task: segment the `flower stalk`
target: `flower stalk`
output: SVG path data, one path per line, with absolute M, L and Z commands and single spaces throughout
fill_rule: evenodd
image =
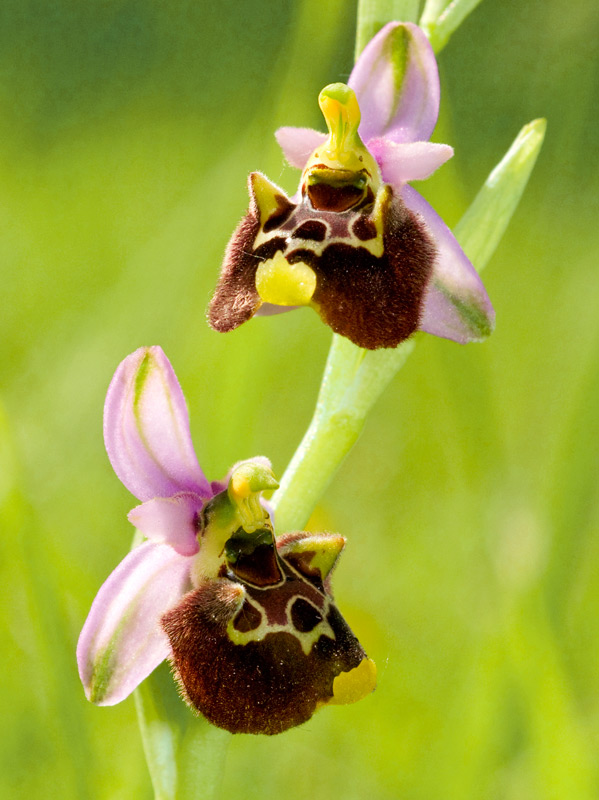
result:
M 207 800 L 217 797 L 222 778 L 227 750 L 231 735 L 227 732 L 212 725 L 202 718 L 191 715 L 188 708 L 183 704 L 175 690 L 169 668 L 163 663 L 135 692 L 135 702 L 142 739 L 156 800 L 191 800 L 198 797 L 198 787 L 201 787 L 201 796 Z
M 359 437 L 368 413 L 389 382 L 413 350 L 414 340 L 408 340 L 392 350 L 365 351 L 339 335 L 334 334 L 313 419 L 302 441 L 283 476 L 280 487 L 272 499 L 278 527 L 283 531 L 303 527 L 339 467 Z
M 202 800 L 213 800 L 218 797 L 224 771 L 224 766 L 231 734 L 211 724 L 203 717 L 192 715 L 177 693 L 169 667 L 163 663 L 135 690 L 134 695 L 137 716 L 145 755 L 156 800 L 196 800 L 200 787 Z

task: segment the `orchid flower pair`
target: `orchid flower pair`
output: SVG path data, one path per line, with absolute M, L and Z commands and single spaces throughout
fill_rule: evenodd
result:
M 119 479 L 142 503 L 131 511 L 128 518 L 148 540 L 133 549 L 109 577 L 96 596 L 80 637 L 77 652 L 79 672 L 89 700 L 104 706 L 122 701 L 162 660 L 171 659 L 184 699 L 210 721 L 233 732 L 274 734 L 305 721 L 322 705 L 354 702 L 374 689 L 376 670 L 332 601 L 329 576 L 346 541 L 340 535 L 291 533 L 275 540 L 269 510 L 260 502 L 261 492 L 278 487 L 267 459 L 259 457 L 237 464 L 223 482 L 207 482 L 193 449 L 185 400 L 171 364 L 159 347 L 139 348 L 121 363 L 110 385 L 105 403 L 104 430 L 107 453 Z
M 437 120 L 440 94 L 439 79 L 434 53 L 423 31 L 414 24 L 391 22 L 368 43 L 353 70 L 347 84 L 331 84 L 320 93 L 319 100 L 330 134 L 302 128 L 280 128 L 276 136 L 290 164 L 303 170 L 297 194 L 292 198 L 258 172 L 249 177 L 250 208 L 229 242 L 217 288 L 209 308 L 209 323 L 219 331 L 230 331 L 257 313 L 271 313 L 305 305 L 312 306 L 333 330 L 365 348 L 395 347 L 418 329 L 462 343 L 484 339 L 493 329 L 494 312 L 480 278 L 445 223 L 409 182 L 426 178 L 454 154 L 450 146 L 428 142 Z
M 354 702 L 374 689 L 377 671 L 333 603 L 329 578 L 345 542 L 341 535 L 294 532 L 275 538 L 271 515 L 261 493 L 277 487 L 267 458 L 239 462 L 222 482 L 207 482 L 193 448 L 184 396 L 170 364 L 160 347 L 138 349 L 121 363 L 110 385 L 105 405 L 104 432 L 107 451 L 118 478 L 141 502 L 128 517 L 146 540 L 132 550 L 101 587 L 82 631 L 77 652 L 81 678 L 90 701 L 110 705 L 122 700 L 165 659 L 171 660 L 184 700 L 213 723 L 233 732 L 274 734 L 303 722 L 325 704 Z M 330 133 L 283 127 L 276 135 L 290 163 L 303 170 L 297 195 L 291 198 L 259 172 L 249 176 L 250 208 L 229 242 L 220 279 L 209 309 L 209 322 L 220 331 L 232 330 L 258 312 L 270 313 L 310 304 L 331 328 L 364 348 L 394 347 L 419 329 L 463 343 L 485 337 L 493 326 L 493 310 L 479 277 L 446 225 L 408 182 L 425 178 L 453 154 L 449 146 L 427 142 L 439 113 L 439 80 L 434 54 L 423 32 L 413 24 L 389 23 L 365 48 L 346 85 L 332 83 L 318 98 Z

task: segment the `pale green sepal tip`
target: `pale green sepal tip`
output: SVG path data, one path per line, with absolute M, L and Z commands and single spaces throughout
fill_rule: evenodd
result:
M 133 405 L 136 420 L 139 425 L 140 419 L 140 405 L 146 380 L 151 370 L 152 365 L 151 361 L 152 357 L 150 352 L 146 352 L 139 366 L 135 375 Z
M 315 534 L 294 541 L 290 541 L 281 546 L 280 552 L 284 555 L 292 553 L 297 554 L 307 553 L 312 555 L 309 566 L 318 570 L 323 581 L 325 580 L 332 570 L 345 546 L 346 540 L 342 535 L 320 534 Z
M 394 84 L 396 93 L 396 103 L 399 102 L 404 83 L 408 61 L 409 48 L 412 35 L 404 25 L 401 25 L 392 30 L 386 42 L 386 56 L 389 63 L 392 67 Z
M 542 145 L 546 128 L 546 120 L 541 118 L 533 121 L 524 126 L 503 158 L 492 171 L 472 203 L 453 231 L 466 254 L 479 272 L 484 267 L 493 254 L 522 196 Z

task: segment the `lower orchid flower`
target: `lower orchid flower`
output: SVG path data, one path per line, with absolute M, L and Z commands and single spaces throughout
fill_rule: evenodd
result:
M 463 343 L 483 339 L 493 330 L 494 312 L 480 278 L 447 226 L 425 200 L 407 183 L 426 178 L 453 154 L 452 147 L 427 141 L 436 124 L 439 106 L 439 78 L 434 53 L 423 31 L 411 23 L 389 23 L 368 43 L 349 77 L 349 85 L 333 84 L 322 90 L 318 99 L 330 134 L 302 128 L 281 128 L 276 135 L 290 164 L 303 170 L 297 194 L 291 198 L 259 172 L 249 177 L 250 208 L 228 244 L 220 277 L 208 314 L 210 325 L 221 332 L 234 329 L 257 313 L 272 313 L 306 305 L 312 306 L 333 330 L 365 348 L 395 347 L 419 329 Z
M 213 723 L 232 732 L 275 734 L 306 721 L 321 705 L 356 702 L 374 689 L 377 671 L 332 601 L 330 575 L 346 542 L 340 535 L 296 532 L 275 539 L 271 517 L 261 493 L 278 487 L 267 459 L 260 457 L 238 463 L 223 482 L 207 482 L 193 450 L 185 399 L 170 363 L 159 347 L 139 348 L 121 363 L 110 385 L 105 403 L 104 432 L 107 453 L 119 479 L 142 503 L 129 513 L 129 519 L 147 539 L 125 557 L 99 590 L 82 631 L 77 648 L 79 671 L 88 699 L 100 705 L 112 705 L 126 698 L 164 659 L 170 659 L 184 700 Z

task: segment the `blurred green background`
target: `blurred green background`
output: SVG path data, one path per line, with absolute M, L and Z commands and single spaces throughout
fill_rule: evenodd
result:
M 132 698 L 113 708 L 96 708 L 86 701 L 76 673 L 75 642 L 97 588 L 128 550 L 132 532 L 125 515 L 135 502 L 115 477 L 104 452 L 101 425 L 104 392 L 119 361 L 141 344 L 162 344 L 176 369 L 188 399 L 196 448 L 208 477 L 219 478 L 235 460 L 265 453 L 281 475 L 310 418 L 331 335 L 311 310 L 257 320 L 224 337 L 207 328 L 205 311 L 228 237 L 247 205 L 246 173 L 257 168 L 293 191 L 298 173 L 285 166 L 272 134 L 280 124 L 322 126 L 315 96 L 325 83 L 346 79 L 352 65 L 356 7 L 346 0 L 223 0 L 215 4 L 182 0 L 4 0 L 0 9 L 0 466 L 2 705 L 0 796 L 14 798 L 151 798 Z M 358 705 L 321 711 L 305 726 L 275 738 L 235 737 L 228 756 L 221 797 L 379 799 L 589 800 L 599 796 L 599 273 L 598 176 L 599 28 L 596 0 L 485 0 L 441 52 L 442 116 L 434 138 L 454 144 L 457 156 L 421 189 L 453 225 L 525 122 L 546 115 L 548 136 L 522 203 L 484 278 L 497 311 L 497 331 L 486 344 L 464 347 L 422 335 L 416 352 L 379 402 L 359 442 L 314 513 L 313 525 L 343 532 L 350 541 L 334 580 L 338 603 L 380 669 L 378 691 Z

